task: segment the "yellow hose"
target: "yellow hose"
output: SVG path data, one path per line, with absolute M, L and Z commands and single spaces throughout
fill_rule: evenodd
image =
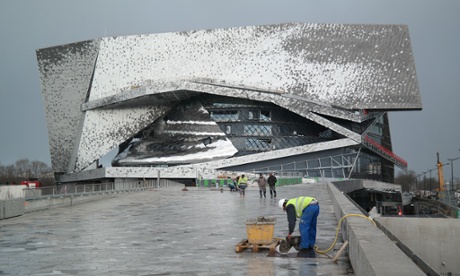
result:
M 344 216 L 339 220 L 336 230 L 336 233 L 334 241 L 331 246 L 327 249 L 323 251 L 318 249 L 318 248 L 315 244 L 314 248 L 317 253 L 324 254 L 328 252 L 333 249 L 337 241 L 339 233 L 341 223 L 345 218 L 353 216 L 365 218 L 369 220 L 376 226 L 376 225 L 372 218 L 366 216 L 361 214 L 348 214 Z

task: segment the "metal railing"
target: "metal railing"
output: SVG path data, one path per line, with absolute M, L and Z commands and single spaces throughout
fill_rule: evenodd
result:
M 65 184 L 57 186 L 34 188 L 25 188 L 23 191 L 23 197 L 26 199 L 35 199 L 43 197 L 54 197 L 71 196 L 102 193 L 113 193 L 118 192 L 142 190 L 173 186 L 183 186 L 184 184 L 165 179 L 160 179 L 159 183 L 155 180 L 132 181 L 128 182 L 120 183 L 109 182 L 105 183 L 89 184 Z
M 392 152 L 392 151 L 384 147 L 372 139 L 367 135 L 366 134 L 363 138 L 362 143 L 364 145 L 368 148 L 379 154 L 383 157 L 397 165 L 399 167 L 404 169 L 407 168 L 407 161 L 406 161 Z
M 115 187 L 114 183 L 104 183 L 102 184 L 78 184 L 80 185 L 73 184 L 69 184 L 57 186 L 36 188 L 25 188 L 23 191 L 25 200 L 30 199 L 44 197 L 55 197 L 73 195 L 77 195 L 94 193 L 109 192 L 115 192 Z

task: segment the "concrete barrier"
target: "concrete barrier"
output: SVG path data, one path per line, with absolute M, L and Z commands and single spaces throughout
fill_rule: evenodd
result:
M 24 204 L 24 198 L 13 198 L 15 199 L 1 200 L 0 203 L 0 219 L 5 219 L 9 218 L 23 215 L 25 211 Z
M 370 276 L 375 275 L 397 275 L 402 276 L 427 275 L 407 256 L 378 228 L 373 225 L 369 220 L 359 217 L 347 217 L 342 222 L 341 228 L 343 240 L 348 240 L 349 244 L 348 252 L 350 261 L 356 275 Z M 333 183 L 328 183 L 327 187 L 332 201 L 337 220 L 348 214 L 363 214 Z
M 338 181 L 333 181 L 334 185 L 341 191 L 348 194 L 348 193 L 365 188 L 382 189 L 390 189 L 395 190 L 401 192 L 401 185 L 381 182 L 372 180 L 358 179 L 352 179 L 348 180 Z
M 80 203 L 84 202 L 97 200 L 113 196 L 118 192 L 105 192 L 103 193 L 92 193 L 76 195 L 70 195 L 55 197 L 45 197 L 30 199 L 25 202 L 25 213 L 42 210 L 55 207 L 71 206 Z
M 70 194 L 52 195 L 42 196 L 41 189 L 30 189 L 23 185 L 0 186 L 0 195 L 5 200 L 0 200 L 0 219 L 5 219 L 17 216 L 21 216 L 25 213 L 42 210 L 54 207 L 63 206 L 70 206 L 78 203 L 106 198 L 119 193 L 135 192 L 156 189 L 154 190 L 174 189 L 179 191 L 185 187 L 185 185 L 178 182 L 165 179 L 161 179 L 159 188 L 148 183 L 150 185 L 142 185 L 138 187 L 140 182 L 138 181 L 126 183 L 119 188 L 124 190 L 118 190 L 114 189 L 97 191 L 89 190 L 89 192 L 77 193 L 75 188 L 68 191 Z M 24 190 L 28 196 L 25 200 L 24 196 Z
M 0 188 L 0 200 L 6 200 L 16 198 L 24 197 L 23 190 L 29 188 L 25 185 L 1 185 Z
M 420 263 L 424 263 L 434 270 L 436 274 L 447 275 L 459 275 L 456 273 L 460 272 L 460 262 L 457 261 L 460 254 L 460 236 L 457 234 L 460 233 L 460 222 L 458 219 L 446 218 L 428 218 L 380 217 L 375 219 L 386 229 L 388 235 L 394 236 L 398 245 L 403 245 L 415 256 L 420 259 Z

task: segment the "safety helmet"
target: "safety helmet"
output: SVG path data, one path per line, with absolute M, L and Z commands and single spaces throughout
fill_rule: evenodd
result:
M 284 209 L 283 206 L 285 202 L 287 199 L 280 199 L 278 203 L 278 206 L 282 209 Z

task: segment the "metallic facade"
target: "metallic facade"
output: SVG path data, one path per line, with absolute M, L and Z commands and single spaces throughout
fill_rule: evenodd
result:
M 391 152 L 391 143 L 386 112 L 400 110 L 420 110 L 422 107 L 408 29 L 406 25 L 359 25 L 290 23 L 286 24 L 129 36 L 107 37 L 37 50 L 37 56 L 48 127 L 52 165 L 56 173 L 68 175 L 81 172 L 113 149 L 121 148 L 113 165 L 131 168 L 146 166 L 185 171 L 236 169 L 256 169 L 275 162 L 280 166 L 290 159 L 307 164 L 309 160 L 353 153 L 361 156 L 340 165 L 343 175 L 347 176 L 343 168 L 356 171 L 357 160 L 365 157 L 368 170 L 376 163 L 378 175 L 383 176 L 383 167 L 406 166 L 405 162 Z M 168 140 L 177 147 L 166 150 Z M 212 105 L 226 100 L 232 105 Z M 327 153 L 326 156 L 315 156 L 319 152 Z M 304 173 L 313 168 L 306 166 Z M 194 157 L 184 158 L 194 152 Z

